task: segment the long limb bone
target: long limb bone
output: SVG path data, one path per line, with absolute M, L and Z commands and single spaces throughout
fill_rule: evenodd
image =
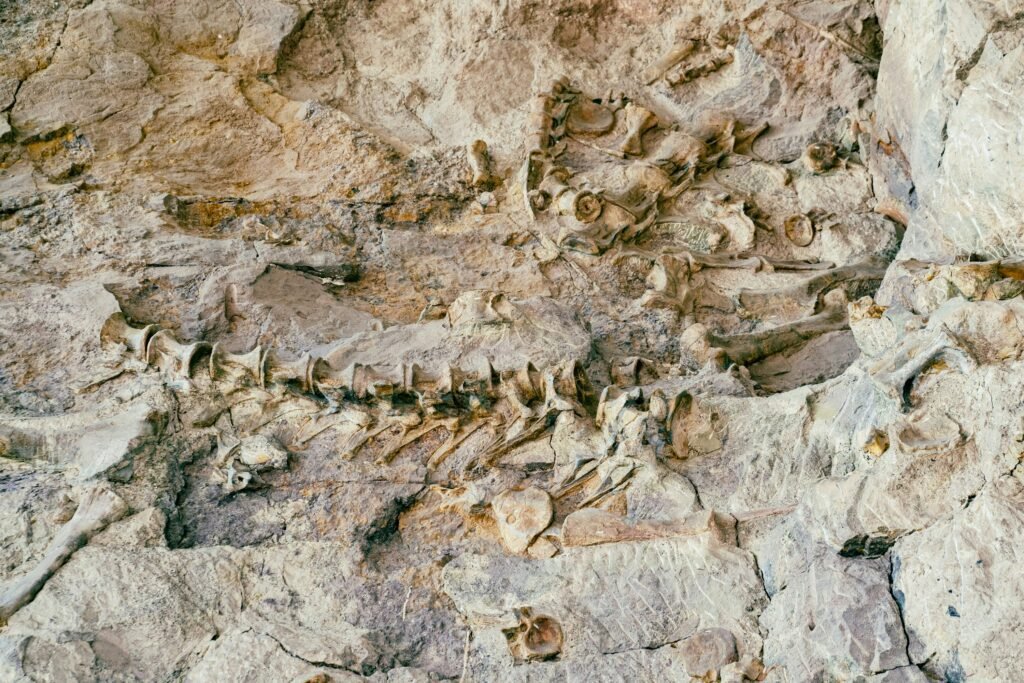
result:
M 821 294 L 842 285 L 874 288 L 883 278 L 887 265 L 883 259 L 872 258 L 858 264 L 829 269 L 795 285 L 771 290 L 741 290 L 738 297 L 740 305 L 750 313 L 765 315 L 793 308 L 794 304 L 813 308 Z M 855 298 L 857 293 L 849 292 L 850 298 Z
M 746 365 L 770 356 L 802 343 L 814 337 L 830 332 L 846 329 L 848 325 L 845 295 L 827 297 L 825 309 L 819 313 L 798 321 L 782 325 L 759 332 L 726 336 L 720 336 L 712 333 L 707 336 L 711 346 L 721 350 L 736 365 Z
M 58 532 L 48 546 L 43 557 L 36 566 L 25 575 L 5 587 L 0 595 L 0 625 L 5 624 L 10 617 L 33 599 L 52 575 L 81 547 L 95 534 L 111 523 L 121 518 L 127 511 L 127 505 L 117 495 L 107 488 L 95 487 L 85 494 L 72 518 Z
M 806 271 L 829 270 L 835 268 L 832 262 L 820 262 L 797 260 L 777 260 L 757 255 L 743 254 L 730 255 L 708 254 L 684 250 L 666 250 L 662 255 L 685 259 L 694 271 L 702 268 L 751 269 L 755 271 Z M 633 257 L 643 258 L 656 261 L 660 256 L 651 252 L 634 249 L 625 249 L 616 255 L 613 261 L 617 264 L 626 258 Z

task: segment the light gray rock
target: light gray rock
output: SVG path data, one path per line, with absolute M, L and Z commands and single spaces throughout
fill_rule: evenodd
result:
M 664 0 L 392 2 L 21 0 L 0 15 L 0 571 L 9 623 L 0 630 L 0 680 L 376 681 L 617 680 L 823 681 L 1024 680 L 1016 654 L 1018 472 L 1024 441 L 1024 241 L 1019 155 L 1024 54 L 1020 3 L 830 0 L 713 3 Z M 105 529 L 73 523 L 77 504 L 91 489 L 118 501 Z
M 754 618 L 766 600 L 751 555 L 706 536 L 621 543 L 574 549 L 549 560 L 530 561 L 496 557 L 467 556 L 446 567 L 443 586 L 476 631 L 483 629 L 500 635 L 500 629 L 515 627 L 513 610 L 526 607 L 539 614 L 549 615 L 560 624 L 565 640 L 561 659 L 568 662 L 581 658 L 645 649 L 653 651 L 713 627 L 730 631 L 740 652 L 758 654 L 761 641 Z M 505 640 L 495 635 L 475 666 L 486 667 L 487 662 L 500 662 L 510 658 Z
M 1015 476 L 995 483 L 971 502 L 966 510 L 899 541 L 893 550 L 894 589 L 902 607 L 910 640 L 909 652 L 913 662 L 940 676 L 986 679 L 998 679 L 1014 675 L 1019 666 L 1013 654 L 1020 645 L 1017 611 L 1013 608 L 1021 582 L 1015 559 L 1021 518 L 1021 484 Z
M 888 561 L 881 559 L 846 559 L 827 552 L 810 562 L 805 572 L 790 577 L 788 584 L 772 597 L 771 602 L 760 617 L 769 634 L 764 647 L 764 663 L 768 668 L 778 664 L 793 680 L 812 680 L 818 677 L 853 677 L 867 675 L 907 665 L 907 641 L 898 605 L 890 593 Z

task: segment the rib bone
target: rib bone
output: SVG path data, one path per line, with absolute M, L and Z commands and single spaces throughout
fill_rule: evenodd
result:
M 95 487 L 86 492 L 73 516 L 57 533 L 50 543 L 42 559 L 26 574 L 5 587 L 0 595 L 0 625 L 4 625 L 16 612 L 31 601 L 43 587 L 48 579 L 81 547 L 96 533 L 125 515 L 128 509 L 124 501 L 109 489 L 104 487 Z

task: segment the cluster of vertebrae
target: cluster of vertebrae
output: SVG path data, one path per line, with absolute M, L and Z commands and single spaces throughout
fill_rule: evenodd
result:
M 589 99 L 564 80 L 554 83 L 550 93 L 537 96 L 533 105 L 529 150 L 521 174 L 528 210 L 535 217 L 543 213 L 555 217 L 559 226 L 558 243 L 567 248 L 590 254 L 601 254 L 618 241 L 634 240 L 655 223 L 676 226 L 682 238 L 701 251 L 715 251 L 728 242 L 732 250 L 751 246 L 752 226 L 737 206 L 719 206 L 720 215 L 739 221 L 751 234 L 742 237 L 721 231 L 709 231 L 679 215 L 673 201 L 725 155 L 743 151 L 766 127 L 747 130 L 733 121 L 695 135 L 662 125 L 656 114 L 623 96 Z

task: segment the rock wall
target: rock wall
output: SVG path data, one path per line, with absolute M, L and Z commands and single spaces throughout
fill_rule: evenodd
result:
M 666 0 L 444 1 L 29 0 L 0 7 L 0 680 L 9 681 L 604 681 L 1010 681 L 1022 679 L 1020 622 L 1024 373 L 1024 199 L 1015 155 L 1021 134 L 1021 4 L 957 0 L 677 3 Z

